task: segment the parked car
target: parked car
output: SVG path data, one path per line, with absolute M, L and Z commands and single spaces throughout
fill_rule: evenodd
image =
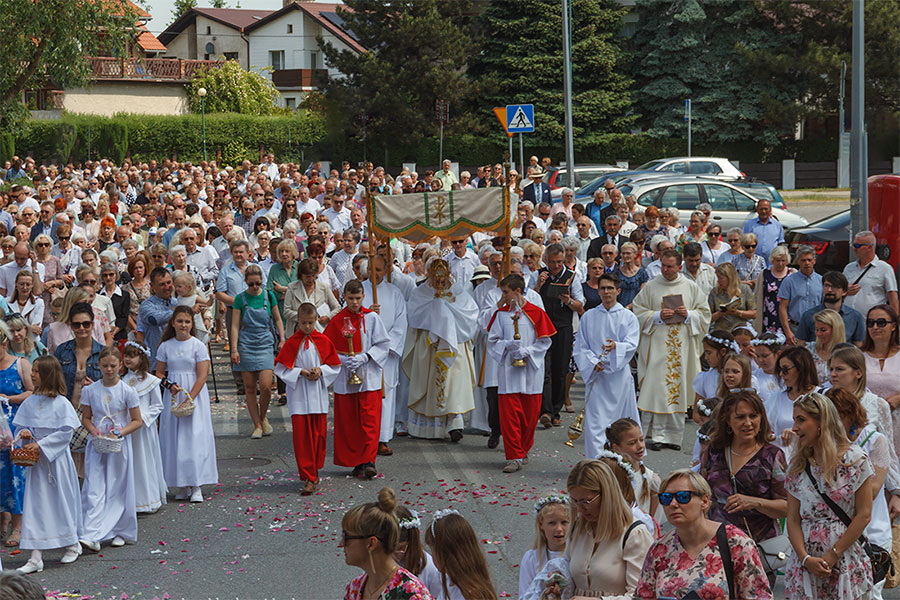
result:
M 742 178 L 746 175 L 738 169 L 727 158 L 709 157 L 673 157 L 650 161 L 640 166 L 636 170 L 658 171 L 709 176 L 724 176 L 736 178 Z
M 724 181 L 701 180 L 689 178 L 651 178 L 636 182 L 631 186 L 629 193 L 635 196 L 638 204 L 645 206 L 653 205 L 662 208 L 676 207 L 680 212 L 679 221 L 686 226 L 689 222 L 690 214 L 701 203 L 709 203 L 712 207 L 711 220 L 722 226 L 723 230 L 735 227 L 742 227 L 744 222 L 755 214 L 757 199 L 746 192 Z M 807 220 L 796 214 L 773 207 L 773 216 L 788 230 L 808 226 Z
M 791 253 L 792 258 L 796 256 L 796 252 L 800 245 L 805 244 L 813 247 L 817 255 L 815 270 L 820 273 L 836 270 L 841 272 L 851 259 L 850 246 L 850 227 L 851 217 L 850 210 L 845 210 L 819 220 L 805 227 L 795 229 L 785 234 L 785 238 Z M 880 257 L 883 254 L 877 251 Z
M 594 165 L 576 165 L 574 172 L 574 182 L 569 175 L 569 170 L 565 167 L 549 167 L 545 173 L 543 181 L 549 185 L 552 191 L 563 187 L 567 187 L 577 190 L 585 184 L 592 181 L 596 178 L 610 173 L 624 171 L 623 168 L 608 164 L 598 164 Z
M 654 174 L 650 171 L 622 171 L 610 173 L 596 178 L 575 191 L 575 201 L 592 200 L 595 191 L 603 186 L 608 179 L 612 179 L 616 184 L 630 177 L 649 174 Z

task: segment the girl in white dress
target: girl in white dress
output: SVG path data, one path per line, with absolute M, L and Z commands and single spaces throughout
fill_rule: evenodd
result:
M 717 389 L 721 375 L 722 359 L 730 352 L 739 353 L 740 349 L 730 332 L 722 330 L 715 330 L 705 335 L 703 342 L 703 357 L 709 367 L 707 371 L 702 371 L 696 375 L 693 381 L 693 388 L 695 392 L 695 403 L 692 412 L 693 416 L 697 414 L 696 400 L 714 397 L 717 393 Z
M 206 347 L 195 335 L 194 317 L 192 309 L 180 305 L 174 309 L 173 315 L 162 336 L 162 342 L 157 351 L 156 375 L 164 380 L 164 385 L 171 383 L 163 397 L 163 411 L 160 417 L 160 441 L 164 474 L 167 486 L 181 488 L 176 496 L 178 500 L 190 498 L 190 502 L 203 502 L 201 485 L 218 484 L 215 442 L 206 380 L 210 370 L 210 357 Z M 185 400 L 184 392 L 188 392 L 195 403 L 193 413 L 188 416 L 176 417 L 171 411 L 173 392 L 177 405 Z
M 136 542 L 138 530 L 135 498 L 133 452 L 130 434 L 143 426 L 137 392 L 118 378 L 122 364 L 122 356 L 116 346 L 108 346 L 100 352 L 99 363 L 102 379 L 82 389 L 82 423 L 92 437 L 102 436 L 124 438 L 120 452 L 100 453 L 95 451 L 92 438 L 87 445 L 85 453 L 85 475 L 82 490 L 83 528 L 81 545 L 93 551 L 99 551 L 101 542 L 112 539 L 111 545 L 117 547 Z
M 488 570 L 485 557 L 477 536 L 468 521 L 453 509 L 435 511 L 430 527 L 426 530 L 425 541 L 431 549 L 435 564 L 440 573 L 440 581 L 438 590 L 429 589 L 437 600 L 465 600 L 469 599 L 494 600 L 498 598 Z
M 163 472 L 160 446 L 156 423 L 157 419 L 163 408 L 160 379 L 148 373 L 150 352 L 142 342 L 127 341 L 123 353 L 125 366 L 127 370 L 124 380 L 129 385 L 134 388 L 139 398 L 143 426 L 135 432 L 132 438 L 136 509 L 138 513 L 154 513 L 166 502 L 167 488 Z
M 534 505 L 535 513 L 535 527 L 536 533 L 533 547 L 524 554 L 520 562 L 519 571 L 519 597 L 523 597 L 530 586 L 535 577 L 549 560 L 562 557 L 566 546 L 566 538 L 570 522 L 570 510 L 567 499 L 562 496 L 552 495 L 541 499 Z
M 620 455 L 628 461 L 636 472 L 640 473 L 641 477 L 633 479 L 633 485 L 636 499 L 637 507 L 645 513 L 655 518 L 656 512 L 659 506 L 657 495 L 659 491 L 660 477 L 653 471 L 644 465 L 643 460 L 646 453 L 645 439 L 639 423 L 629 418 L 622 418 L 612 423 L 606 430 L 607 441 L 604 448 Z
M 398 504 L 394 510 L 400 527 L 400 536 L 394 552 L 394 560 L 405 569 L 417 577 L 431 592 L 432 596 L 437 596 L 441 586 L 440 580 L 441 576 L 434 563 L 432 556 L 425 550 L 420 536 L 421 520 L 418 514 L 405 506 Z
M 36 391 L 20 405 L 13 423 L 21 440 L 31 440 L 24 448 L 40 450 L 40 459 L 30 470 L 26 479 L 20 548 L 32 550 L 30 559 L 19 571 L 25 573 L 41 572 L 43 568 L 42 550 L 65 547 L 66 551 L 60 562 L 66 564 L 74 562 L 82 552 L 78 537 L 82 527 L 82 508 L 78 479 L 69 446 L 73 433 L 79 425 L 79 419 L 69 400 L 65 397 L 66 387 L 60 364 L 55 357 L 45 356 L 35 359 L 31 376 Z

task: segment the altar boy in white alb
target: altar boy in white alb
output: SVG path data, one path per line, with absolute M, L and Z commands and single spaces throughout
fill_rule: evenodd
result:
M 504 305 L 496 310 L 488 326 L 488 352 L 497 361 L 500 424 L 507 464 L 502 471 L 509 473 L 518 471 L 527 460 L 528 453 L 533 444 L 534 433 L 540 413 L 544 376 L 544 357 L 551 344 L 551 338 L 556 332 L 547 314 L 540 308 L 524 300 L 525 280 L 519 275 L 508 275 L 500 283 Z
M 379 255 L 374 258 L 374 264 L 378 301 L 375 305 L 371 280 L 363 281 L 364 295 L 363 306 L 378 314 L 388 333 L 390 340 L 390 348 L 383 370 L 384 384 L 378 454 L 384 456 L 392 455 L 392 451 L 388 445 L 393 436 L 396 410 L 396 399 L 399 382 L 400 363 L 403 353 L 407 330 L 406 300 L 398 287 L 385 280 L 386 264 L 384 257 Z
M 605 431 L 607 426 L 620 418 L 627 417 L 639 422 L 634 383 L 629 363 L 636 352 L 640 336 L 640 325 L 636 316 L 617 301 L 620 291 L 620 280 L 615 273 L 605 273 L 599 277 L 598 288 L 601 304 L 589 310 L 582 315 L 574 345 L 573 356 L 586 386 L 585 396 L 584 423 L 585 456 L 595 460 L 603 449 L 606 438 Z

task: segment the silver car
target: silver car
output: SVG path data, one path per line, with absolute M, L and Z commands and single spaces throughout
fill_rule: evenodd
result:
M 709 203 L 712 209 L 709 222 L 721 225 L 723 232 L 732 227 L 742 227 L 745 222 L 755 215 L 757 199 L 738 188 L 726 182 L 716 181 L 702 181 L 695 178 L 671 178 L 646 179 L 625 185 L 631 189 L 622 189 L 623 193 L 634 195 L 638 204 L 645 207 L 653 205 L 662 208 L 676 207 L 679 211 L 679 222 L 685 226 L 689 225 L 690 215 L 700 203 Z M 805 218 L 785 210 L 772 208 L 773 217 L 777 219 L 786 230 L 807 226 L 808 222 Z
M 715 157 L 673 157 L 662 159 L 656 159 L 633 169 L 639 171 L 652 171 L 709 176 L 722 176 L 732 178 L 742 178 L 746 175 L 733 165 L 727 158 Z

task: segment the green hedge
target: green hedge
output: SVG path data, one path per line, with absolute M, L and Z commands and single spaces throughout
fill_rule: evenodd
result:
M 203 126 L 201 115 L 160 116 L 121 114 L 111 118 L 96 116 L 66 114 L 59 120 L 29 120 L 20 130 L 13 141 L 0 143 L 0 150 L 7 153 L 11 147 L 20 155 L 31 154 L 38 160 L 77 161 L 107 157 L 119 163 L 127 156 L 140 160 L 173 158 L 196 161 L 203 158 Z M 258 160 L 261 147 L 281 157 L 300 155 L 302 148 L 309 148 L 324 136 L 324 123 L 312 113 L 299 111 L 295 114 L 283 116 L 251 116 L 236 114 L 210 114 L 205 117 L 207 157 L 214 160 L 220 151 L 223 164 L 235 164 L 245 159 Z

